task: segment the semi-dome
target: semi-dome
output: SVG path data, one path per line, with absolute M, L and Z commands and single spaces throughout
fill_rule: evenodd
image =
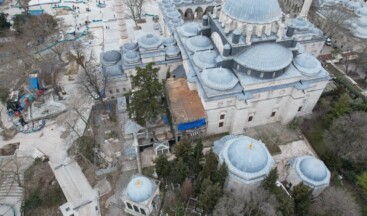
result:
M 163 44 L 166 46 L 171 46 L 176 44 L 176 42 L 175 38 L 171 37 L 167 37 L 169 38 L 165 38 L 163 41 Z
M 228 90 L 234 88 L 238 81 L 237 77 L 234 74 L 231 70 L 224 68 L 214 68 L 212 69 L 207 69 L 202 72 L 201 75 L 202 80 L 205 85 L 213 89 L 220 90 Z
M 217 52 L 210 50 L 208 51 L 200 52 L 196 52 L 193 56 L 193 60 L 196 66 L 200 68 L 201 69 L 212 68 L 216 66 L 217 65 L 216 58 L 217 58 L 219 54 Z
M 166 16 L 170 19 L 177 18 L 181 17 L 181 15 L 177 10 L 173 10 L 173 11 L 167 13 Z
M 257 1 L 259 0 L 225 0 L 223 7 L 223 12 L 228 16 L 237 21 L 248 23 L 260 24 L 271 23 L 278 20 L 282 17 L 282 13 L 281 9 L 277 0 Z
M 177 46 L 168 46 L 168 48 L 167 46 L 165 50 L 166 54 L 166 55 L 171 56 L 178 56 L 176 55 L 180 54 L 181 51 L 180 50 Z
M 148 34 L 142 37 L 138 40 L 139 46 L 145 49 L 155 49 L 159 47 L 162 43 L 162 39 L 159 37 L 155 35 L 152 34 Z
M 310 54 L 306 53 L 302 53 L 294 58 L 293 61 L 294 66 L 296 67 L 298 71 L 299 71 L 304 75 L 308 76 L 312 76 L 318 74 L 322 69 L 321 63 L 313 56 Z
M 186 42 L 186 45 L 188 49 L 192 52 L 200 51 L 205 50 L 212 49 L 213 47 L 211 40 L 208 37 L 200 35 L 201 36 L 197 36 L 189 38 Z
M 105 63 L 110 64 L 114 64 L 118 62 L 119 60 L 120 62 L 121 56 L 120 52 L 113 50 L 109 51 L 108 51 L 104 53 L 102 57 Z
M 187 23 L 183 25 L 180 29 L 181 36 L 182 35 L 186 37 L 190 37 L 198 35 L 199 29 L 199 25 L 198 23 L 190 22 L 192 23 Z
M 125 54 L 124 52 L 123 59 L 128 63 L 130 63 L 139 61 L 140 57 L 139 58 L 139 53 L 137 51 L 131 50 L 129 52 L 128 50 Z
M 330 178 L 330 172 L 324 163 L 320 160 L 314 157 L 310 156 L 303 156 L 296 159 L 296 166 L 295 168 L 297 173 L 301 179 L 303 181 L 308 185 L 314 187 L 325 185 L 329 184 Z
M 132 178 L 128 184 L 126 189 L 129 199 L 135 202 L 143 202 L 149 199 L 152 195 L 154 191 L 154 186 L 151 180 L 146 177 L 142 176 L 137 176 Z
M 224 162 L 228 165 L 229 175 L 242 182 L 247 183 L 254 183 L 263 180 L 270 171 L 274 163 L 274 161 L 271 156 L 264 144 L 259 141 L 246 136 L 240 136 L 233 138 L 229 137 L 223 145 L 217 145 L 216 152 L 220 151 L 218 155 L 221 162 L 225 161 Z
M 291 51 L 287 48 L 279 44 L 275 43 L 263 43 L 261 44 L 253 45 L 239 55 L 235 57 L 235 61 L 239 64 L 247 68 L 263 72 L 272 72 L 280 70 L 285 68 L 291 63 L 293 56 Z
M 132 50 L 136 50 L 138 47 L 138 43 L 136 42 L 130 41 L 132 42 L 130 42 L 123 44 L 123 50 L 125 51 Z
M 357 14 L 360 16 L 367 17 L 367 7 L 362 7 L 357 10 Z

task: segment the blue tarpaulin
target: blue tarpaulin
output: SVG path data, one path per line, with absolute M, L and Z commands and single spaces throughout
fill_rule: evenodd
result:
M 39 89 L 38 80 L 37 76 L 30 76 L 29 79 L 29 85 L 30 89 Z
M 200 119 L 192 122 L 182 123 L 177 125 L 177 129 L 180 131 L 183 131 L 196 128 L 200 127 L 206 124 L 206 123 L 205 119 Z

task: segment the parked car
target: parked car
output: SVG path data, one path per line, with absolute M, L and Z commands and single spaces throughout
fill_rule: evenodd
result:
M 331 40 L 332 39 L 328 37 L 325 42 L 325 45 L 330 46 L 332 45 Z

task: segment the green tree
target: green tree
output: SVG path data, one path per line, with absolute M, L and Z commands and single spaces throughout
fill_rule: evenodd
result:
M 82 155 L 86 159 L 92 163 L 94 162 L 94 148 L 95 148 L 97 144 L 94 138 L 90 136 L 81 136 L 75 140 L 75 145 L 73 149 L 73 147 L 68 150 L 68 153 L 75 153 L 79 155 Z M 74 150 L 75 152 L 72 151 Z
M 347 94 L 342 94 L 339 98 L 335 104 L 333 109 L 332 111 L 335 117 L 336 118 L 337 118 L 343 115 L 347 112 L 348 112 L 350 107 L 349 107 L 351 99 L 350 98 Z
M 175 161 L 174 165 L 174 169 L 171 170 L 171 176 L 174 183 L 178 183 L 181 184 L 185 179 L 189 170 L 188 166 L 187 165 L 183 160 L 182 158 L 177 158 L 179 159 Z
M 23 28 L 27 21 L 30 19 L 31 15 L 27 14 L 17 14 L 12 17 L 13 23 L 13 27 L 18 33 L 22 33 L 23 32 Z
M 265 189 L 271 192 L 275 192 L 274 191 L 276 187 L 276 182 L 278 178 L 278 175 L 277 168 L 273 168 L 275 169 L 272 169 L 267 177 L 263 180 L 262 185 Z
M 215 185 L 209 178 L 205 178 L 203 182 L 202 187 L 201 193 L 200 193 L 198 202 L 200 207 L 203 211 L 203 215 L 210 213 L 213 211 L 216 204 L 222 194 L 222 188 L 219 183 L 215 183 Z
M 9 97 L 9 93 L 10 93 L 8 89 L 6 88 L 0 88 L 0 102 L 4 104 L 5 105 Z
M 159 155 L 159 157 L 158 157 L 154 160 L 156 172 L 159 178 L 161 178 L 164 182 L 169 176 L 171 171 L 172 163 L 173 162 L 168 161 L 168 159 L 166 155 Z
M 190 141 L 186 139 L 183 139 L 175 145 L 174 150 L 174 151 L 176 158 L 182 158 L 185 163 L 189 163 L 192 152 L 191 142 Z
M 211 179 L 215 178 L 215 175 L 217 171 L 218 163 L 217 156 L 211 151 L 206 155 L 205 160 L 205 164 L 203 168 L 203 178 L 211 178 Z
M 302 183 L 298 185 L 297 185 L 293 188 L 292 195 L 292 196 L 294 200 L 294 206 L 295 212 L 296 214 L 301 216 L 303 215 L 307 215 L 311 202 L 310 203 L 311 199 L 312 191 L 306 186 Z
M 200 163 L 203 158 L 203 145 L 201 140 L 199 140 L 196 144 L 194 148 L 193 149 L 193 154 L 192 167 L 191 167 L 193 172 L 195 176 L 198 176 L 202 168 L 201 164 Z
M 0 13 L 0 32 L 5 31 L 3 30 L 8 30 L 10 28 L 11 24 L 11 23 L 7 21 L 7 18 L 8 14 L 4 13 Z
M 361 186 L 361 187 L 366 195 L 367 195 L 367 172 L 363 172 L 362 175 L 361 175 L 358 177 L 357 178 L 358 185 Z
M 222 163 L 219 168 L 217 172 L 215 173 L 213 181 L 214 180 L 217 184 L 218 182 L 220 186 L 223 187 L 225 182 L 228 175 L 228 168 L 226 164 L 224 163 Z
M 153 68 L 153 63 L 149 63 L 145 68 L 136 67 L 136 76 L 131 76 L 131 82 L 135 90 L 131 94 L 129 101 L 128 109 L 130 116 L 134 116 L 134 117 L 139 124 L 146 125 L 147 120 L 149 122 L 155 120 L 163 112 L 163 108 L 162 104 L 159 100 L 163 94 L 163 85 L 159 82 L 158 75 L 159 68 Z

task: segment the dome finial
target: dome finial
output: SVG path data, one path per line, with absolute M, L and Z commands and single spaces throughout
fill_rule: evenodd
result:
M 248 146 L 249 149 L 252 149 L 253 148 L 253 144 L 251 142 Z

